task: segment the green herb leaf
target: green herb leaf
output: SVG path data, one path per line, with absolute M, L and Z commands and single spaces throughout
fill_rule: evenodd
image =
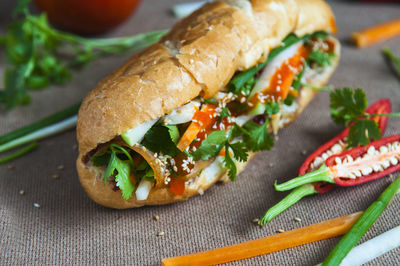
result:
M 246 144 L 247 148 L 252 151 L 268 150 L 272 148 L 274 144 L 274 141 L 272 137 L 268 132 L 267 130 L 267 126 L 268 122 L 263 123 L 265 124 L 259 125 L 252 121 L 250 121 L 244 125 L 244 129 L 248 131 L 250 133 L 247 135 L 243 135 L 243 139 Z
M 224 157 L 224 165 L 228 170 L 228 174 L 229 178 L 233 181 L 236 180 L 237 172 L 237 168 L 235 163 L 232 159 L 229 152 L 229 144 L 227 143 L 226 142 L 225 147 L 226 151 Z
M 331 53 L 327 53 L 320 50 L 313 50 L 309 55 L 307 59 L 308 64 L 312 66 L 314 64 L 316 64 L 322 67 L 333 64 L 332 63 L 332 60 L 335 56 L 335 54 Z
M 400 57 L 395 56 L 390 50 L 389 48 L 384 48 L 382 51 L 388 62 L 397 76 L 399 79 L 400 77 Z
M 363 119 L 365 120 L 358 120 L 350 127 L 349 134 L 347 141 L 348 146 L 351 147 L 355 147 L 358 145 L 365 145 L 369 144 L 371 139 L 374 140 L 379 140 L 381 137 L 381 131 L 376 121 L 367 119 Z
M 330 98 L 331 116 L 335 123 L 339 124 L 348 125 L 353 121 L 365 114 L 365 110 L 367 106 L 367 99 L 365 94 L 362 89 L 358 89 L 354 90 L 350 88 L 345 88 L 341 89 L 337 89 L 330 93 Z
M 135 176 L 138 180 L 139 183 L 141 179 L 144 179 L 148 181 L 152 182 L 155 180 L 154 176 L 154 172 L 150 165 L 148 164 L 146 160 L 142 160 L 138 167 L 135 169 L 134 170 Z
M 268 102 L 264 105 L 266 106 L 266 110 L 265 113 L 269 116 L 276 114 L 280 112 L 280 104 L 277 102 Z
M 217 155 L 219 151 L 220 151 L 222 147 L 220 146 L 222 145 L 226 142 L 227 136 L 226 137 L 226 132 L 222 131 L 214 131 L 202 142 L 200 147 L 195 151 L 191 154 L 193 156 L 194 160 L 207 160 Z
M 237 142 L 235 143 L 229 144 L 229 146 L 232 150 L 233 152 L 234 158 L 238 161 L 244 162 L 247 161 L 248 155 L 247 148 L 244 142 Z
M 217 100 L 213 98 L 208 98 L 210 99 L 205 99 L 202 101 L 206 104 L 210 104 L 217 105 L 218 104 L 218 100 Z
M 180 153 L 180 151 L 175 144 L 172 139 L 170 133 L 169 128 L 163 125 L 159 124 L 152 127 L 146 134 L 144 138 L 143 145 L 148 149 L 153 152 L 159 153 L 161 152 L 165 155 L 175 156 Z

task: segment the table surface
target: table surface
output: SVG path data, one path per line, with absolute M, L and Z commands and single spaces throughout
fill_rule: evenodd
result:
M 76 136 L 73 130 L 42 141 L 38 149 L 26 156 L 12 162 L 12 170 L 6 165 L 0 166 L 0 176 L 2 180 L 0 187 L 0 264 L 125 264 L 158 265 L 162 258 L 206 250 L 275 234 L 277 229 L 289 230 L 366 209 L 392 180 L 389 176 L 368 184 L 353 187 L 337 189 L 326 194 L 306 198 L 262 228 L 254 225 L 251 220 L 262 215 L 266 209 L 283 198 L 286 194 L 273 191 L 273 180 L 283 181 L 296 175 L 296 170 L 306 157 L 303 152 L 309 154 L 321 144 L 335 136 L 342 128 L 334 125 L 329 116 L 329 95 L 321 92 L 300 117 L 290 126 L 279 132 L 279 139 L 272 150 L 258 154 L 240 175 L 237 181 L 226 185 L 216 185 L 203 194 L 181 203 L 120 211 L 104 208 L 91 201 L 80 186 L 75 167 L 76 151 Z M 342 41 L 342 57 L 339 67 L 329 82 L 336 87 L 360 87 L 366 91 L 370 103 L 384 96 L 392 100 L 394 111 L 400 112 L 400 83 L 386 65 L 380 52 L 383 46 L 390 47 L 396 54 L 400 54 L 400 37 L 359 51 L 347 42 L 351 32 L 388 20 L 398 18 L 400 14 L 400 6 L 392 4 L 364 4 L 340 1 L 331 3 L 336 16 L 339 30 L 338 38 Z M 111 56 L 95 62 L 81 71 L 74 73 L 72 82 L 62 87 L 54 87 L 32 94 L 32 104 L 9 112 L 0 111 L 0 134 L 4 133 L 39 119 L 79 101 L 103 77 L 125 61 L 127 56 Z M 123 25 L 105 36 L 120 36 L 170 27 L 176 21 L 169 12 L 170 6 L 180 0 L 168 1 L 145 0 L 136 14 Z M 245 264 L 292 265 L 314 265 L 323 260 L 340 238 L 335 238 L 233 263 L 237 265 Z M 400 224 L 398 213 L 400 206 L 400 197 L 397 197 L 364 237 L 363 242 Z M 375 260 L 371 264 L 392 264 L 400 259 L 400 249 L 398 248 Z M 386 135 L 391 135 L 400 132 L 400 120 L 390 118 Z M 5 55 L 0 55 L 0 74 L 5 68 Z M 4 33 L 7 18 L 2 18 L 0 31 Z M 159 222 L 152 219 L 156 214 L 160 217 Z M 161 237 L 156 236 L 159 231 L 166 233 Z M 52 179 L 53 174 L 59 174 L 59 179 Z M 33 203 L 39 203 L 41 208 L 34 208 Z M 294 217 L 301 217 L 301 222 L 294 221 Z M 18 193 L 21 189 L 26 193 L 22 196 Z M 64 170 L 56 169 L 63 164 Z

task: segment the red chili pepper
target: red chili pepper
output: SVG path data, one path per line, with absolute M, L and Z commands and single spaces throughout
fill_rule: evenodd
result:
M 300 168 L 298 172 L 299 175 L 303 175 L 307 173 L 320 167 L 324 160 L 323 155 L 330 151 L 334 154 L 337 154 L 345 150 L 345 145 L 346 139 L 349 133 L 349 127 L 348 127 L 334 138 L 321 146 L 313 153 L 307 158 Z M 380 99 L 366 109 L 366 113 L 376 113 L 380 114 L 385 113 L 391 113 L 392 109 L 390 99 Z M 335 187 L 335 185 L 322 182 L 317 182 L 313 184 L 316 193 L 321 194 L 331 190 Z M 388 117 L 377 116 L 372 118 L 377 122 L 380 129 L 383 135 L 387 125 Z M 332 150 L 333 146 L 337 144 L 342 148 L 338 153 L 336 150 Z M 314 164 L 317 158 L 322 158 L 319 164 Z
M 280 202 L 269 209 L 264 215 L 260 222 L 261 226 L 268 222 L 304 197 L 313 194 L 322 194 L 336 187 L 335 184 L 324 182 L 314 182 L 311 184 L 306 184 L 295 189 Z M 321 146 L 304 161 L 298 172 L 299 176 L 300 176 L 319 168 L 323 163 L 326 158 L 330 155 L 338 154 L 345 150 L 345 145 L 346 139 L 349 133 L 349 127 L 348 127 L 338 135 Z M 380 99 L 366 109 L 366 113 L 391 113 L 391 103 L 389 99 Z M 386 128 L 388 117 L 377 116 L 372 118 L 377 122 L 380 129 L 383 135 Z M 336 144 L 340 146 L 333 148 Z M 316 158 L 323 158 L 319 160 Z
M 353 186 L 374 180 L 394 172 L 400 169 L 400 133 L 371 143 L 365 146 L 356 147 L 337 155 L 331 155 L 319 169 L 293 179 L 282 184 L 275 184 L 275 190 L 282 191 L 293 189 L 302 185 L 320 181 L 336 184 L 339 186 Z

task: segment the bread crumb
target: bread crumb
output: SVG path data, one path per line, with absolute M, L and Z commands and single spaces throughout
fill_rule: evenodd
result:
M 161 231 L 157 233 L 158 238 L 159 236 L 163 236 L 165 234 L 163 233 L 165 232 Z
M 20 195 L 24 195 L 25 193 L 25 191 L 24 190 L 20 190 L 19 193 Z
M 32 205 L 36 208 L 40 208 L 41 207 L 39 203 L 35 203 Z
M 301 218 L 297 217 L 296 217 L 293 219 L 297 222 L 301 222 Z
M 65 168 L 64 165 L 58 165 L 57 168 L 59 170 L 63 170 Z
M 9 168 L 7 169 L 11 169 L 10 170 L 15 168 L 15 166 L 11 164 L 7 166 Z
M 156 215 L 153 217 L 155 221 L 158 221 L 160 219 L 159 215 Z
M 57 174 L 53 174 L 52 177 L 54 179 L 59 179 L 59 175 Z
M 280 229 L 277 230 L 278 233 L 282 233 L 286 231 L 285 230 L 280 228 Z
M 254 223 L 259 224 L 259 220 L 260 219 L 256 218 L 251 221 Z

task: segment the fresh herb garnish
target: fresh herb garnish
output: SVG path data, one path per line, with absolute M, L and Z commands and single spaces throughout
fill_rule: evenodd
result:
M 193 156 L 194 160 L 207 160 L 217 155 L 222 148 L 227 139 L 227 133 L 224 131 L 215 131 L 208 135 L 208 137 L 204 140 L 203 140 L 200 147 L 198 148 L 193 152 L 190 154 Z
M 342 89 L 336 89 L 330 93 L 330 110 L 332 119 L 335 123 L 347 126 L 350 125 L 349 135 L 347 139 L 347 143 L 348 147 L 354 147 L 358 145 L 367 145 L 372 140 L 377 140 L 381 138 L 381 132 L 376 121 L 365 118 L 376 116 L 400 117 L 400 113 L 380 114 L 369 114 L 365 112 L 367 105 L 367 99 L 363 90 L 359 88 L 354 90 L 350 88 L 344 88 Z
M 205 104 L 211 104 L 216 105 L 218 104 L 218 100 L 217 100 L 213 98 L 208 98 L 210 99 L 204 99 L 203 102 Z
M 95 166 L 107 165 L 104 176 L 104 185 L 111 177 L 115 176 L 116 186 L 120 188 L 122 196 L 125 200 L 130 199 L 135 189 L 135 186 L 130 179 L 131 167 L 134 167 L 133 161 L 131 156 L 129 152 L 123 147 L 119 145 L 115 144 L 111 144 L 109 148 L 104 153 L 98 154 L 93 156 L 91 160 Z
M 159 124 L 152 127 L 145 135 L 142 145 L 151 151 L 157 153 L 163 153 L 164 155 L 168 155 L 173 157 L 180 153 L 180 151 L 177 147 L 172 138 L 169 128 L 163 125 Z
M 332 59 L 336 56 L 335 55 L 334 53 L 329 53 L 319 50 L 313 50 L 309 55 L 307 58 L 307 63 L 311 66 L 315 64 L 321 67 L 322 67 L 333 64 L 332 63 Z
M 224 107 L 219 114 L 218 119 L 220 121 L 224 120 L 223 119 L 223 118 L 228 117 L 230 117 L 231 116 L 228 108 L 226 107 Z
M 397 76 L 399 79 L 400 77 L 400 58 L 393 54 L 389 48 L 384 48 L 382 51 L 385 57 L 389 63 L 394 72 Z
M 49 24 L 45 14 L 37 15 L 31 15 L 28 10 L 27 6 L 30 1 L 24 0 L 19 0 L 13 15 L 14 17 L 19 16 L 20 18 L 8 26 L 8 30 L 6 35 L 0 36 L 0 44 L 4 44 L 8 63 L 7 67 L 4 74 L 4 88 L 0 93 L 0 101 L 7 110 L 23 104 L 27 104 L 31 101 L 27 90 L 35 90 L 44 88 L 52 84 L 62 84 L 69 80 L 71 76 L 70 71 L 71 67 L 81 66 L 86 64 L 95 59 L 107 54 L 118 54 L 134 50 L 141 49 L 154 43 L 166 32 L 164 31 L 156 31 L 127 37 L 103 39 L 89 39 L 70 34 L 55 29 Z

